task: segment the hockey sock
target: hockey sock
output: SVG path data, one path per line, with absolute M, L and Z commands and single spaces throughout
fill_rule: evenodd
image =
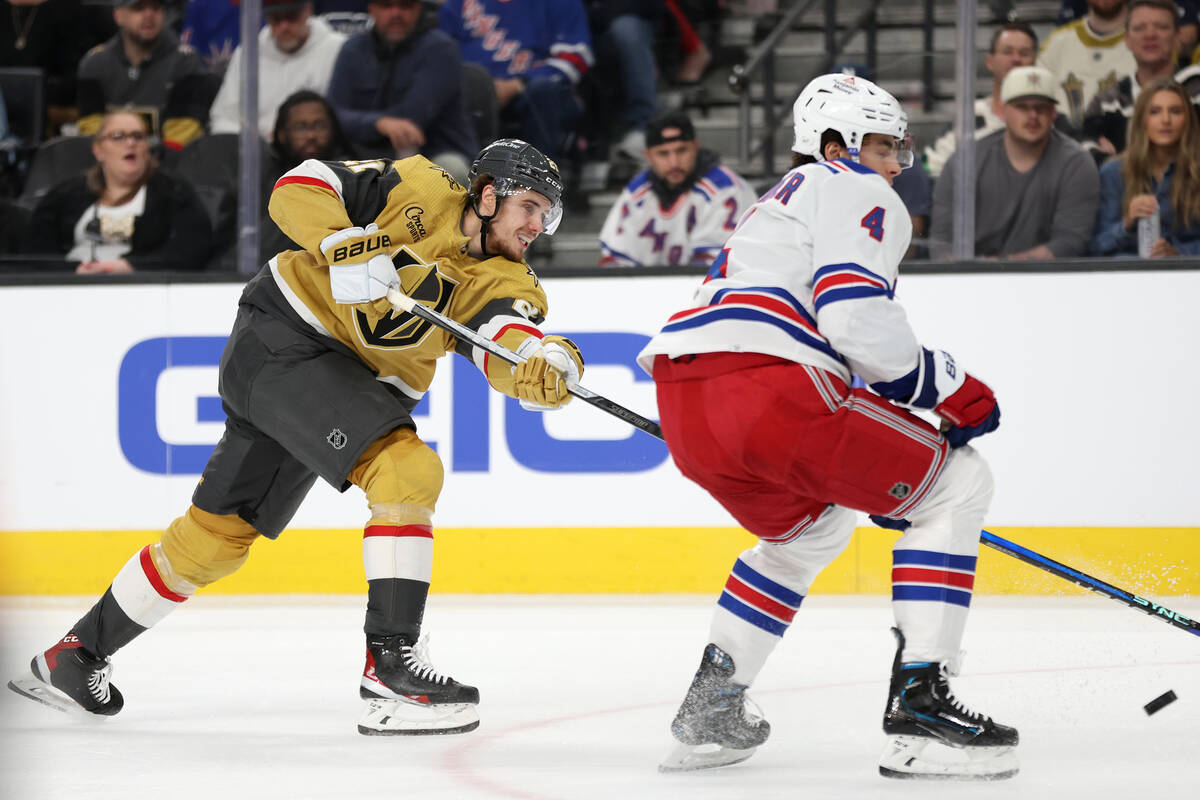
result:
M 364 567 L 368 581 L 368 601 L 364 629 L 366 633 L 387 635 L 406 634 L 414 641 L 419 634 L 429 587 L 432 564 L 432 534 L 430 525 L 369 524 L 365 529 L 363 543 Z
M 892 594 L 895 619 L 905 638 L 902 662 L 948 662 L 957 656 L 967 617 L 975 578 L 976 557 L 915 549 L 895 549 L 893 555 Z
M 191 596 L 173 591 L 166 585 L 154 563 L 151 546 L 147 546 L 129 560 L 115 577 L 112 583 L 103 596 L 76 624 L 73 630 L 85 648 L 101 658 L 107 657 L 164 618 Z
M 750 685 L 789 626 L 804 596 L 767 577 L 746 562 L 745 555 L 736 561 L 718 602 L 711 627 L 710 640 L 732 656 L 735 666 L 733 680 L 744 685 Z

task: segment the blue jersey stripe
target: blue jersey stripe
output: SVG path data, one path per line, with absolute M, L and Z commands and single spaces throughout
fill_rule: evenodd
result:
M 728 592 L 723 592 L 718 601 L 719 606 L 754 626 L 780 637 L 786 632 L 788 625 L 757 611 Z
M 733 293 L 761 293 L 771 295 L 787 303 L 796 313 L 816 327 L 816 322 L 808 313 L 799 301 L 789 292 L 781 287 L 767 286 L 752 286 L 736 288 L 732 287 L 721 289 L 714 293 L 710 301 L 710 305 L 717 305 L 727 295 Z
M 805 597 L 793 591 L 756 571 L 739 558 L 732 569 L 732 573 L 745 583 L 783 603 L 793 608 L 798 608 Z
M 876 273 L 854 262 L 845 262 L 843 263 L 831 264 L 821 267 L 815 271 L 813 279 L 814 285 L 827 275 L 831 273 L 850 271 L 858 273 L 878 281 L 885 286 L 890 286 L 889 282 L 884 278 Z
M 602 241 L 600 243 L 602 250 L 617 257 L 630 261 L 634 266 L 645 266 L 636 259 L 612 247 L 611 247 Z
M 941 587 L 899 584 L 892 587 L 892 599 L 898 601 L 924 601 L 943 602 L 969 608 L 971 597 L 971 592 Z
M 816 299 L 814 304 L 815 310 L 819 312 L 822 308 L 830 303 L 844 300 L 880 296 L 888 296 L 889 292 L 881 287 L 858 285 L 860 286 L 849 285 L 823 291 Z
M 826 343 L 816 338 L 796 323 L 792 323 L 755 308 L 739 307 L 726 308 L 718 306 L 707 310 L 687 319 L 665 325 L 662 330 L 665 333 L 680 331 L 699 327 L 714 322 L 726 320 L 740 320 L 765 323 L 778 328 L 794 339 L 834 359 L 840 363 L 844 363 L 844 359 Z
M 977 557 L 969 556 L 953 555 L 939 552 L 911 549 L 898 549 L 893 552 L 893 565 L 916 565 L 940 567 L 975 572 Z

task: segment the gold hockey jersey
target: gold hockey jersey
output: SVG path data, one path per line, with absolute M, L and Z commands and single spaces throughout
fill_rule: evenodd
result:
M 469 238 L 460 229 L 468 193 L 446 171 L 419 155 L 405 159 L 340 162 L 306 161 L 286 174 L 274 185 L 268 212 L 285 234 L 305 249 L 281 253 L 269 263 L 276 283 L 296 313 L 318 332 L 346 345 L 383 379 L 413 399 L 419 399 L 431 383 L 437 359 L 452 349 L 473 360 L 496 390 L 514 396 L 510 366 L 409 313 L 395 311 L 384 297 L 371 303 L 339 304 L 332 299 L 328 265 L 319 247 L 323 238 L 344 228 L 375 223 L 391 240 L 391 255 L 403 291 L 429 307 L 514 351 L 530 336 L 543 338 L 538 326 L 547 313 L 547 297 L 530 266 L 498 256 L 480 260 L 468 253 Z

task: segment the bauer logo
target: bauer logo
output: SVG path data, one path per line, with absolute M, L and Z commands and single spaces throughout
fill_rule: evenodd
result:
M 433 385 L 412 414 L 422 436 L 440 454 L 448 471 L 486 473 L 503 469 L 506 459 L 530 470 L 548 473 L 635 473 L 653 469 L 668 460 L 664 443 L 576 400 L 581 409 L 547 413 L 530 412 L 490 388 L 476 367 L 464 358 L 452 356 L 442 360 Z M 217 367 L 227 337 L 183 336 L 148 339 L 132 346 L 121 361 L 118 378 L 118 440 L 123 456 L 138 470 L 161 475 L 200 475 L 224 429 L 225 413 L 217 393 Z M 561 333 L 579 345 L 588 363 L 584 384 L 633 409 L 653 415 L 652 381 L 633 361 L 649 338 L 642 334 L 619 332 Z M 613 388 L 589 384 L 587 375 L 617 375 Z M 557 414 L 573 414 L 574 427 L 567 431 Z M 326 440 L 329 446 L 346 445 L 337 430 Z

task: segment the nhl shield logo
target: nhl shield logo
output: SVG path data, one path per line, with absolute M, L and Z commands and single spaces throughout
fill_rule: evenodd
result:
M 904 499 L 911 493 L 912 489 L 909 485 L 903 482 L 897 482 L 888 492 L 891 496 L 897 499 Z
M 341 450 L 347 445 L 348 437 L 340 429 L 335 428 L 326 436 L 326 440 L 334 450 Z

